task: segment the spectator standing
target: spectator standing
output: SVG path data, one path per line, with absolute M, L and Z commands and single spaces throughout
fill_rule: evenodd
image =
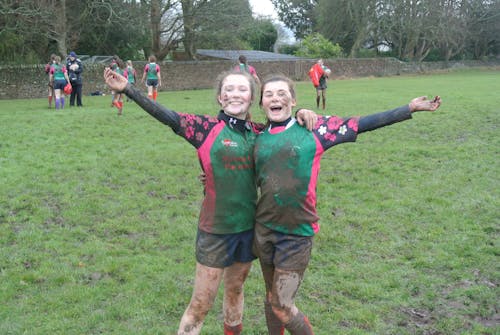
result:
M 319 110 L 320 100 L 322 103 L 322 109 L 324 110 L 326 107 L 326 99 L 327 79 L 332 71 L 324 65 L 323 59 L 319 59 L 314 66 L 313 65 L 309 71 L 309 75 L 313 84 L 316 89 L 316 105 Z
M 54 63 L 54 60 L 56 56 L 55 54 L 51 54 L 49 61 L 46 65 L 45 68 L 45 73 L 47 74 L 48 78 L 48 105 L 49 109 L 52 108 L 52 102 L 54 94 L 54 89 L 53 85 L 50 80 L 50 72 L 51 68 Z
M 161 84 L 161 75 L 160 66 L 156 62 L 156 57 L 152 54 L 149 58 L 149 63 L 145 65 L 144 72 L 142 78 L 142 82 L 146 84 L 148 91 L 148 97 L 156 102 L 157 98 L 157 91 Z
M 246 56 L 242 55 L 240 55 L 238 59 L 239 63 L 234 69 L 236 71 L 249 73 L 254 79 L 259 86 L 260 84 L 260 80 L 254 67 L 248 64 L 248 62 Z
M 111 62 L 109 66 L 110 69 L 114 71 L 118 71 L 119 69 L 118 62 L 121 62 L 121 59 L 116 55 L 114 55 Z M 111 107 L 115 107 L 115 93 L 116 93 L 112 88 L 111 90 Z
M 117 60 L 120 59 L 117 55 L 113 55 L 112 59 L 109 65 L 109 68 L 113 69 L 111 70 L 116 70 L 117 64 Z M 115 91 L 111 90 L 111 107 L 115 106 L 114 105 L 113 103 L 114 101 L 114 92 Z
M 75 96 L 76 98 L 76 102 L 78 107 L 82 107 L 82 76 L 83 66 L 81 60 L 79 59 L 74 51 L 71 51 L 66 61 L 66 67 L 68 71 L 68 76 L 72 87 L 72 91 L 70 97 L 70 106 L 74 106 L 75 102 Z
M 128 79 L 128 83 L 135 86 L 136 80 L 137 82 L 136 75 L 136 71 L 133 66 L 133 64 L 131 60 L 127 60 L 127 65 L 125 70 L 124 75 Z M 127 96 L 127 102 L 131 100 L 128 97 Z
M 61 57 L 56 55 L 54 58 L 54 62 L 50 69 L 49 76 L 49 81 L 54 88 L 55 102 L 55 109 L 63 109 L 65 104 L 65 96 L 63 90 L 67 83 L 69 83 L 69 78 L 67 72 L 66 66 L 61 63 Z
M 123 96 L 122 92 L 118 92 L 114 91 L 113 100 L 112 104 L 118 109 L 118 115 L 120 116 L 122 115 L 123 105 Z M 124 67 L 125 67 L 123 62 L 120 58 L 116 58 L 115 62 L 113 66 L 113 71 L 120 75 L 127 77 L 125 74 Z

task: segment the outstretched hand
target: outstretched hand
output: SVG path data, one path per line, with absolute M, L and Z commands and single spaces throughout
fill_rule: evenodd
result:
M 412 112 L 421 111 L 434 111 L 438 109 L 440 107 L 441 103 L 441 97 L 439 96 L 435 96 L 433 100 L 428 100 L 428 98 L 424 96 L 413 99 L 410 103 L 409 105 L 411 113 Z
M 115 72 L 109 68 L 105 68 L 104 73 L 104 79 L 106 83 L 109 87 L 110 89 L 115 91 L 120 92 L 124 91 L 128 82 L 127 78 Z

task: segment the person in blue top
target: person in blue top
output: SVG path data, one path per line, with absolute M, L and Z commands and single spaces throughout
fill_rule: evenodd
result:
M 256 139 L 254 153 L 257 185 L 260 189 L 260 196 L 257 205 L 254 244 L 254 250 L 260 261 L 266 288 L 265 313 L 269 334 L 275 335 L 284 334 L 285 329 L 294 335 L 310 335 L 314 333 L 308 318 L 295 306 L 295 297 L 301 283 L 310 258 L 314 235 L 319 231 L 318 218 L 316 210 L 316 190 L 321 158 L 325 151 L 339 144 L 355 141 L 358 134 L 373 130 L 412 118 L 412 113 L 420 111 L 433 111 L 440 107 L 441 99 L 437 96 L 431 100 L 424 97 L 415 98 L 407 105 L 385 112 L 359 117 L 320 116 L 312 132 L 297 126 L 291 110 L 296 106 L 294 83 L 288 78 L 277 74 L 266 79 L 262 83 L 260 104 L 269 122 L 267 127 Z

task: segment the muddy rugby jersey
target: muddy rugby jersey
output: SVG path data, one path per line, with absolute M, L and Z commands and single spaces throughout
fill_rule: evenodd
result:
M 270 229 L 284 233 L 302 236 L 312 236 L 319 231 L 318 218 L 316 207 L 317 196 L 316 191 L 317 181 L 320 168 L 320 160 L 325 151 L 338 144 L 355 141 L 359 133 L 372 130 L 411 118 L 411 114 L 408 105 L 389 111 L 362 117 L 344 118 L 333 116 L 320 116 L 316 125 L 312 132 L 298 125 L 293 118 L 286 122 L 272 124 L 257 137 L 255 148 L 255 157 L 256 179 L 261 194 L 257 205 L 256 222 L 264 225 Z
M 190 144 L 196 148 L 200 164 L 206 175 L 205 197 L 203 201 L 199 219 L 199 228 L 207 233 L 221 234 L 236 233 L 253 229 L 255 222 L 255 212 L 257 197 L 253 152 L 256 137 L 264 126 L 229 117 L 221 111 L 218 116 L 197 115 L 178 113 L 168 109 L 145 96 L 135 87 L 128 84 L 124 92 L 148 113 L 159 121 L 170 127 L 178 135 L 186 139 Z
M 262 128 L 248 122 L 230 117 L 220 111 L 218 117 L 185 114 L 179 113 L 179 127 L 176 133 L 184 138 L 196 148 L 200 164 L 206 175 L 205 196 L 203 200 L 199 221 L 199 228 L 204 231 L 216 234 L 236 233 L 253 229 L 255 222 L 255 212 L 257 196 L 253 154 L 253 149 L 257 134 Z

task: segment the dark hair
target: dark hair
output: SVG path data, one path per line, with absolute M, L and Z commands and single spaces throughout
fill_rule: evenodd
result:
M 149 58 L 149 62 L 156 62 L 157 59 L 156 58 L 154 55 L 150 55 Z
M 265 77 L 261 84 L 260 93 L 259 106 L 263 107 L 262 106 L 262 100 L 264 89 L 264 88 L 268 83 L 273 82 L 277 82 L 281 81 L 287 83 L 290 93 L 293 99 L 296 99 L 295 84 L 290 78 L 282 74 L 272 74 Z
M 247 59 L 244 55 L 240 55 L 238 59 L 240 63 L 242 63 L 246 65 L 247 63 Z
M 123 69 L 125 67 L 124 62 L 121 58 L 117 58 L 116 61 L 117 66 L 121 69 Z

